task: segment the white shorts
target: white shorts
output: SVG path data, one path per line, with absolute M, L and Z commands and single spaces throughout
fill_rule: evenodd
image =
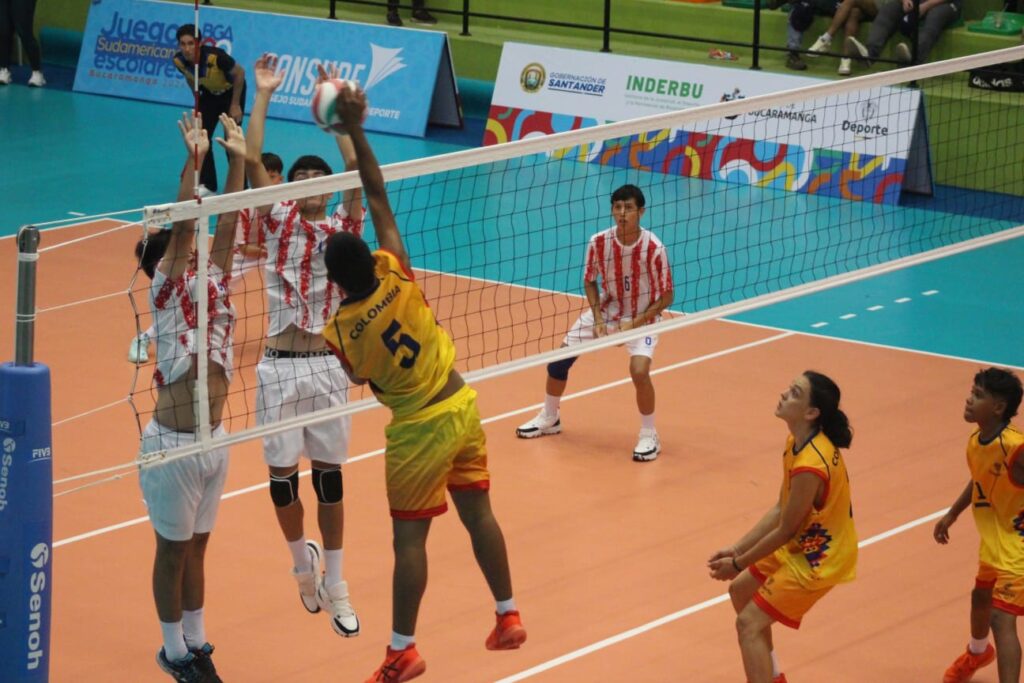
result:
M 262 425 L 328 408 L 347 404 L 348 381 L 339 360 L 332 355 L 303 358 L 261 358 L 257 366 L 257 422 Z M 298 464 L 300 455 L 304 453 L 311 460 L 340 465 L 346 461 L 351 418 L 347 416 L 274 434 L 263 438 L 265 463 L 273 467 L 290 467 Z
M 563 345 L 570 346 L 582 343 L 597 338 L 594 332 L 594 318 L 592 313 L 588 308 L 578 319 L 563 339 Z M 658 335 L 651 335 L 628 341 L 624 345 L 630 356 L 640 356 L 653 359 L 654 351 L 658 343 Z M 617 323 L 610 322 L 605 325 L 609 334 L 619 331 Z
M 152 525 L 160 536 L 171 541 L 188 541 L 196 534 L 209 533 L 213 529 L 227 473 L 228 449 L 223 447 L 214 450 L 182 458 L 163 465 L 155 465 L 140 470 L 139 481 Z M 195 443 L 195 435 L 190 432 L 176 432 L 152 420 L 144 428 L 140 452 L 145 453 L 185 446 Z M 227 432 L 220 426 L 213 431 L 213 436 L 223 436 Z

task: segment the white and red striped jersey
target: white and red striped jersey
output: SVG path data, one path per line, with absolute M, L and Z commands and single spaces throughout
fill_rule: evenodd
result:
M 653 233 L 641 227 L 638 241 L 630 245 L 624 245 L 616 238 L 617 227 L 613 226 L 592 236 L 587 246 L 584 281 L 595 282 L 599 277 L 601 286 L 600 308 L 604 322 L 614 322 L 624 318 L 631 319 L 641 314 L 665 293 L 673 289 L 671 270 L 665 247 Z
M 198 326 L 198 305 L 195 297 L 198 281 L 195 269 L 191 268 L 177 278 L 171 280 L 157 269 L 150 288 L 150 302 L 154 325 L 157 354 L 154 381 L 159 388 L 181 379 L 190 371 L 196 350 L 195 333 Z M 229 292 L 230 276 L 211 263 L 208 270 L 207 295 L 208 315 L 207 338 L 210 360 L 223 367 L 229 380 L 233 373 L 233 336 L 236 316 Z
M 365 209 L 358 218 L 349 218 L 343 202 L 339 202 L 336 211 L 324 220 L 314 222 L 303 219 L 296 202 L 287 201 L 275 204 L 261 225 L 260 243 L 266 245 L 267 255 L 265 270 L 268 305 L 268 338 L 280 334 L 293 324 L 308 333 L 317 334 L 323 330 L 343 295 L 340 289 L 329 281 L 324 260 L 324 251 L 328 237 L 339 231 L 349 232 L 362 237 Z

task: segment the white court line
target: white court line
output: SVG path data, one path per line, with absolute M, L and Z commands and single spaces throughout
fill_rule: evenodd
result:
M 87 214 L 82 212 L 70 211 L 66 212 L 72 216 L 79 217 L 83 217 L 87 216 Z
M 707 354 L 653 370 L 650 374 L 654 375 L 697 364 L 770 343 L 795 335 L 792 331 L 785 330 L 775 335 Z M 144 523 L 148 521 L 148 516 L 143 516 L 53 542 L 53 549 Z M 632 383 L 632 378 L 625 378 L 563 396 L 562 401 L 575 399 L 616 387 Z M 542 402 L 481 420 L 481 424 L 487 424 L 534 411 L 542 407 Z M 221 500 L 225 500 L 265 489 L 269 483 L 264 482 L 249 487 L 222 494 Z M 349 464 L 369 459 L 383 454 L 384 449 L 378 449 L 347 459 Z M 308 475 L 309 470 L 300 473 L 300 477 Z
M 794 331 L 797 335 L 812 337 L 825 340 L 845 343 L 901 352 L 976 364 L 1001 367 L 1018 371 L 1024 371 L 1024 366 L 1017 366 L 1008 363 L 947 354 L 885 344 L 801 331 Z M 733 324 L 777 331 L 783 331 L 789 329 L 781 327 L 726 318 L 721 318 L 720 321 Z
M 531 677 L 655 629 L 693 614 L 700 612 L 729 600 L 728 592 L 704 601 L 581 648 L 500 680 L 495 683 L 514 683 Z M 871 537 L 858 543 L 858 548 L 865 548 L 939 518 L 947 512 L 947 508 L 911 521 Z

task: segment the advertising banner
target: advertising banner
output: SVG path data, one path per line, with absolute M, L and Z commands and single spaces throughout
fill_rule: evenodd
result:
M 201 8 L 199 29 L 204 42 L 222 48 L 245 68 L 250 81 L 253 62 L 263 53 L 276 54 L 285 76 L 271 103 L 270 116 L 300 121 L 311 121 L 310 106 L 319 65 L 338 67 L 341 77 L 356 81 L 366 90 L 370 105 L 365 127 L 369 130 L 423 137 L 428 122 L 456 126 L 462 125 L 446 33 L 210 7 Z M 92 0 L 74 85 L 76 91 L 189 106 L 192 92 L 172 61 L 177 49 L 175 34 L 180 25 L 193 23 L 193 9 L 187 5 L 147 0 Z M 256 89 L 249 84 L 247 111 Z
M 897 202 L 913 144 L 924 144 L 923 119 L 920 115 L 921 95 L 917 89 L 879 87 L 832 97 L 758 110 L 742 115 L 687 124 L 687 130 L 651 131 L 627 143 L 618 139 L 575 154 L 591 163 L 648 167 L 657 159 L 663 172 L 883 203 Z M 822 83 L 820 79 L 513 43 L 505 43 L 483 143 L 494 144 L 592 126 Z M 930 188 L 928 180 L 914 186 Z

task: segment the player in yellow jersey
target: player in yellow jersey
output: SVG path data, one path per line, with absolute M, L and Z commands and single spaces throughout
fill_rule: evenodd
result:
M 737 615 L 737 628 L 743 664 L 749 683 L 787 683 L 773 651 L 771 628 L 774 622 L 798 629 L 804 614 L 835 585 L 855 578 L 858 544 L 852 514 L 849 479 L 840 448 L 848 447 L 853 439 L 847 416 L 839 407 L 840 389 L 828 376 L 808 370 L 795 379 L 779 401 L 774 414 L 787 423 L 790 433 L 783 456 L 783 480 L 778 501 L 750 531 L 733 545 L 714 554 L 708 563 L 713 579 L 733 580 L 728 591 Z
M 437 322 L 414 278 L 386 193 L 382 174 L 361 125 L 367 102 L 362 90 L 343 89 L 335 105 L 355 148 L 359 172 L 380 249 L 373 252 L 359 236 L 341 231 L 329 237 L 324 255 L 329 277 L 347 294 L 322 332 L 353 383 L 369 383 L 378 399 L 392 410 L 393 419 L 386 429 L 385 471 L 394 534 L 393 633 L 384 661 L 367 683 L 395 683 L 412 679 L 425 671 L 425 663 L 415 649 L 415 625 L 427 577 L 426 541 L 432 518 L 447 511 L 446 487 L 472 540 L 475 555 L 496 602 L 497 624 L 484 643 L 489 650 L 517 649 L 527 638 L 514 602 L 505 542 L 490 505 L 485 437 L 475 403 L 475 394 L 454 368 L 455 350 L 453 342 Z
M 950 527 L 967 507 L 972 507 L 980 539 L 979 568 L 971 598 L 971 638 L 967 648 L 944 673 L 944 683 L 964 683 L 979 669 L 996 659 L 1000 683 L 1018 683 L 1021 669 L 1021 648 L 1016 629 L 1017 616 L 1024 615 L 1024 457 L 1024 434 L 1009 423 L 1016 414 L 1022 399 L 1022 383 L 1012 372 L 997 368 L 989 368 L 977 373 L 964 410 L 964 420 L 978 425 L 967 443 L 967 462 L 971 477 L 961 494 L 935 526 L 934 537 L 939 544 L 948 544 Z M 990 625 L 995 639 L 995 649 L 987 642 Z

